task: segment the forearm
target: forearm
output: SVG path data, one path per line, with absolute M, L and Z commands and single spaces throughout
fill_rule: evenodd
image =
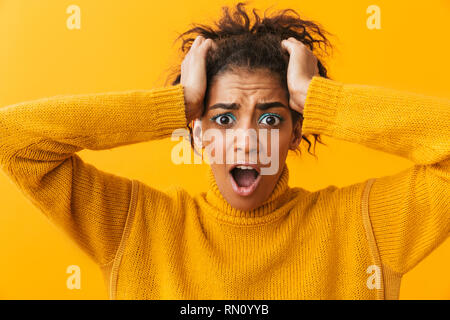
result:
M 99 150 L 169 136 L 173 129 L 186 126 L 182 86 L 173 86 L 165 88 L 67 96 L 59 96 L 11 105 L 0 109 L 0 166 L 9 177 L 17 184 L 20 189 L 52 222 L 61 227 L 98 263 L 105 264 L 112 260 L 119 245 L 130 205 L 133 187 L 130 179 L 102 171 L 89 164 L 83 162 L 75 152 L 85 148 Z
M 359 144 L 406 158 L 412 161 L 416 164 L 393 175 L 376 178 L 370 190 L 368 210 L 378 249 L 383 263 L 399 274 L 405 274 L 448 237 L 450 228 L 448 191 L 450 178 L 450 123 L 450 104 L 449 100 L 369 86 L 344 84 L 321 78 L 314 78 L 309 87 L 304 110 L 303 134 L 317 133 Z
M 370 86 L 345 84 L 319 77 L 314 77 L 309 87 L 304 110 L 303 135 L 314 133 L 323 134 L 331 137 L 361 144 L 371 148 L 386 152 L 406 158 L 417 164 L 432 164 L 449 158 L 450 152 L 449 138 L 450 134 L 450 100 Z
M 63 160 L 73 153 L 83 149 L 101 150 L 144 141 L 168 137 L 174 129 L 185 126 L 186 122 L 184 111 L 183 91 L 181 85 L 147 90 L 131 90 L 120 92 L 58 96 L 20 103 L 0 108 L 0 162 L 2 166 L 8 167 L 16 156 L 31 160 L 50 161 Z

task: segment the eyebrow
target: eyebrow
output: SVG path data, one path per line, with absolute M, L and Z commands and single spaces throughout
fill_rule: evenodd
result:
M 266 110 L 270 108 L 281 107 L 288 109 L 289 109 L 286 105 L 278 101 L 273 101 L 275 102 L 258 103 L 254 106 L 258 109 L 262 110 Z M 236 103 L 218 103 L 209 107 L 208 110 L 216 109 L 220 108 L 223 109 L 232 110 L 236 110 L 240 108 L 240 105 Z

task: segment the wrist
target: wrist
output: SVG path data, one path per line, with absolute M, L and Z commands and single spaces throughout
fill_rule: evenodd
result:
M 312 77 L 311 79 L 307 79 L 299 82 L 297 87 L 293 90 L 293 95 L 292 93 L 291 98 L 292 108 L 296 111 L 302 114 L 303 114 L 303 112 L 309 87 L 312 80 Z
M 186 104 L 185 105 L 185 115 L 187 124 L 188 124 L 192 121 L 196 119 L 196 115 L 192 112 L 193 108 L 190 105 Z
M 184 108 L 186 120 L 187 124 L 201 116 L 201 112 L 203 108 L 203 99 L 195 98 L 192 97 L 192 94 L 186 92 L 186 89 L 183 85 L 184 99 L 184 104 L 185 108 Z M 196 102 L 199 101 L 201 102 Z

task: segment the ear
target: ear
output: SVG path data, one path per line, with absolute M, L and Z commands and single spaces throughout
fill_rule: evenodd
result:
M 292 134 L 289 146 L 290 151 L 291 150 L 295 150 L 299 145 L 301 141 L 302 137 L 302 126 L 303 120 L 301 117 L 300 120 L 295 123 Z
M 202 123 L 200 119 L 196 119 L 194 122 L 193 127 L 193 134 L 194 144 L 197 149 L 201 150 L 202 148 Z

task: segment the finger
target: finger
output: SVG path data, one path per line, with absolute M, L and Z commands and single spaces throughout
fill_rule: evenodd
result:
M 282 40 L 281 45 L 284 50 L 285 50 L 290 54 L 292 53 L 293 49 L 293 43 L 286 39 L 284 40 Z
M 299 40 L 293 37 L 289 37 L 287 40 L 292 42 L 295 43 L 302 45 L 304 44 Z
M 194 49 L 198 47 L 203 41 L 204 40 L 203 36 L 199 35 L 195 38 L 195 39 L 191 46 L 191 50 L 192 48 Z
M 205 52 L 206 52 L 211 48 L 217 49 L 215 48 L 217 48 L 217 44 L 211 39 L 210 38 L 206 39 L 201 45 L 203 46 Z
M 306 45 L 301 41 L 293 37 L 289 37 L 288 39 L 284 39 L 288 42 L 287 43 L 293 44 L 291 45 L 296 45 L 302 48 L 309 49 L 307 45 Z

